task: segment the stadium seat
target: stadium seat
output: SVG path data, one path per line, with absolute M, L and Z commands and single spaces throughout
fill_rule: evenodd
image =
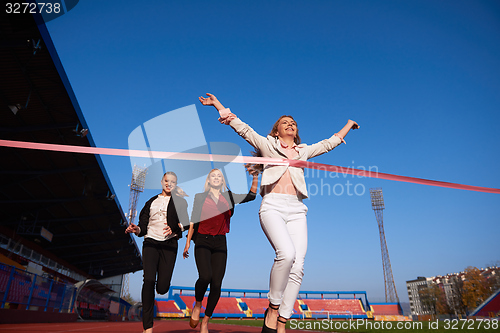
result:
M 331 314 L 361 315 L 365 315 L 365 311 L 363 311 L 360 301 L 357 299 L 303 299 L 302 301 L 308 306 L 310 311 L 315 312 L 328 312 Z

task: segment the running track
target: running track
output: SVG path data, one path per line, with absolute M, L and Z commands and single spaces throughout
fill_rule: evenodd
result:
M 29 324 L 0 324 L 0 333 L 60 333 L 65 332 L 88 333 L 107 333 L 111 332 L 122 333 L 142 333 L 142 322 L 78 322 L 74 323 L 51 323 Z M 155 321 L 154 326 L 154 333 L 190 333 L 199 332 L 199 327 L 195 329 L 189 328 L 188 321 L 182 320 L 171 320 L 165 321 Z M 215 324 L 209 324 L 210 333 L 260 333 L 262 328 L 256 327 L 235 325 Z M 306 331 L 293 330 L 294 333 L 305 333 Z M 306 332 L 311 333 L 311 331 Z

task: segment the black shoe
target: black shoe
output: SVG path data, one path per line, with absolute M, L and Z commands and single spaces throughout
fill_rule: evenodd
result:
M 266 326 L 266 319 L 269 308 L 273 309 L 274 310 L 278 310 L 279 308 L 279 306 L 278 305 L 274 305 L 270 303 L 268 308 L 266 310 L 264 316 L 263 325 L 261 333 L 276 333 L 277 331 L 277 329 L 273 329 Z

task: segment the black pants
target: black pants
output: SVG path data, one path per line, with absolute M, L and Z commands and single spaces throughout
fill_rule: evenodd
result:
M 155 290 L 155 282 L 156 284 L 156 291 L 160 294 L 164 294 L 168 292 L 176 260 L 178 245 L 177 238 L 173 238 L 166 241 L 157 241 L 150 238 L 145 238 L 143 244 L 143 283 L 142 292 L 143 314 L 143 328 L 146 329 L 153 327 Z
M 219 299 L 221 294 L 222 281 L 225 273 L 227 258 L 227 250 L 226 235 L 211 236 L 211 235 L 198 234 L 196 239 L 195 252 L 195 258 L 197 267 L 199 274 L 199 278 L 195 285 L 195 295 L 196 301 L 201 302 L 210 283 L 210 290 L 205 311 L 205 315 L 211 317 Z

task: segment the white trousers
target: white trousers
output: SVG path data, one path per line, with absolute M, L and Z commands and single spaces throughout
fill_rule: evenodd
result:
M 303 276 L 303 269 L 304 261 L 307 250 L 307 206 L 297 196 L 284 194 L 268 193 L 263 197 L 259 213 L 261 226 L 276 254 L 271 271 L 268 298 L 271 304 L 279 305 L 279 315 L 285 318 L 290 318 L 293 312 L 293 307 L 299 292 Z

